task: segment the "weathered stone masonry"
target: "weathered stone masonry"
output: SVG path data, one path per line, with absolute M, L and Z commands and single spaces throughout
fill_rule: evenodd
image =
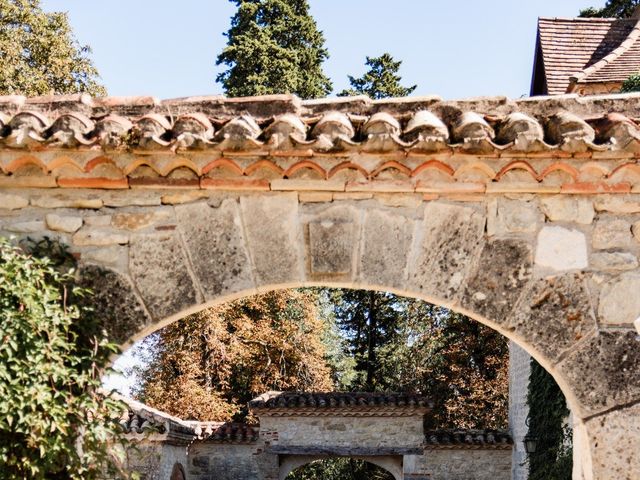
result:
M 501 98 L 446 102 L 431 97 L 372 102 L 363 98 L 302 102 L 290 96 L 247 99 L 195 98 L 159 102 L 154 98 L 94 99 L 85 96 L 41 98 L 0 97 L 0 234 L 19 238 L 51 236 L 67 244 L 80 261 L 79 275 L 96 291 L 96 304 L 115 338 L 124 345 L 198 309 L 260 291 L 302 285 L 342 286 L 389 290 L 448 306 L 500 331 L 524 348 L 553 374 L 569 400 L 576 424 L 575 479 L 616 479 L 640 477 L 640 385 L 640 348 L 633 322 L 640 316 L 638 256 L 640 252 L 640 130 L 633 119 L 640 116 L 640 96 L 570 97 L 511 100 Z

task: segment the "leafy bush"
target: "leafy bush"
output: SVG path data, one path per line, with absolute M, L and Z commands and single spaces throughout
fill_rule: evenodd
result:
M 72 299 L 88 293 L 72 286 L 71 273 L 59 273 L 49 260 L 36 258 L 0 239 L 0 469 L 3 479 L 87 479 L 104 478 L 105 474 L 121 477 L 126 476 L 120 467 L 124 449 L 115 447 L 115 443 L 124 444 L 118 419 L 122 416 L 124 405 L 100 392 L 100 377 L 108 361 L 108 356 L 118 349 L 101 335 L 86 336 L 87 331 L 96 332 L 91 313 L 70 304 Z
M 640 74 L 633 74 L 626 79 L 623 83 L 621 90 L 622 93 L 635 92 L 640 91 Z

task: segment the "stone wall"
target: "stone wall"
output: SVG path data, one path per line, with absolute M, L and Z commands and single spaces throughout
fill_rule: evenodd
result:
M 255 445 L 230 445 L 202 442 L 194 444 L 190 449 L 188 465 L 185 469 L 187 476 L 187 480 L 256 480 L 264 478 L 264 459 L 259 458 L 261 452 L 259 447 Z M 277 461 L 270 474 L 277 479 Z
M 412 456 L 405 459 L 405 471 L 415 472 L 410 475 L 405 475 L 405 480 L 509 480 L 511 476 L 511 450 L 491 450 L 444 449 L 440 450 L 426 450 L 424 456 Z
M 419 449 L 422 445 L 424 440 L 423 417 L 417 417 L 298 417 L 294 418 L 261 416 L 260 437 L 269 448 L 277 448 L 282 445 L 299 447 L 301 452 L 303 448 L 320 449 L 328 447 L 350 449 L 357 448 L 366 454 L 367 450 L 382 452 L 386 449 Z
M 146 442 L 144 441 L 137 444 L 135 449 L 128 449 L 128 466 L 131 471 L 139 474 L 141 480 L 169 480 L 177 463 L 183 466 L 184 470 L 187 470 L 188 455 L 186 446 L 171 445 L 159 442 Z
M 527 433 L 526 421 L 529 409 L 526 400 L 529 382 L 530 368 L 531 357 L 521 348 L 513 342 L 509 342 L 509 426 L 511 435 L 514 443 L 513 447 L 512 468 L 512 480 L 526 480 L 528 477 L 528 468 L 526 464 L 527 458 L 523 440 Z

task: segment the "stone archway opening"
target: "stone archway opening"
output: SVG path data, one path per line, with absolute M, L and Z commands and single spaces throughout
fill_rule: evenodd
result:
M 316 480 L 349 478 L 355 480 L 403 480 L 402 469 L 402 457 L 385 456 L 377 457 L 342 457 L 320 456 L 292 456 L 281 459 L 280 464 L 280 480 L 298 480 L 302 478 L 306 480 Z

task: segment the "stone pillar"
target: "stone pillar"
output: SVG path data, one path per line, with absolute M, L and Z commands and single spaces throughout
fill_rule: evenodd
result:
M 526 351 L 510 340 L 509 345 L 509 428 L 513 439 L 514 445 L 512 456 L 512 472 L 511 476 L 512 480 L 526 480 L 528 477 L 528 466 L 526 463 L 527 458 L 523 440 L 527 432 L 526 421 L 529 409 L 526 400 L 529 381 L 531 358 Z

